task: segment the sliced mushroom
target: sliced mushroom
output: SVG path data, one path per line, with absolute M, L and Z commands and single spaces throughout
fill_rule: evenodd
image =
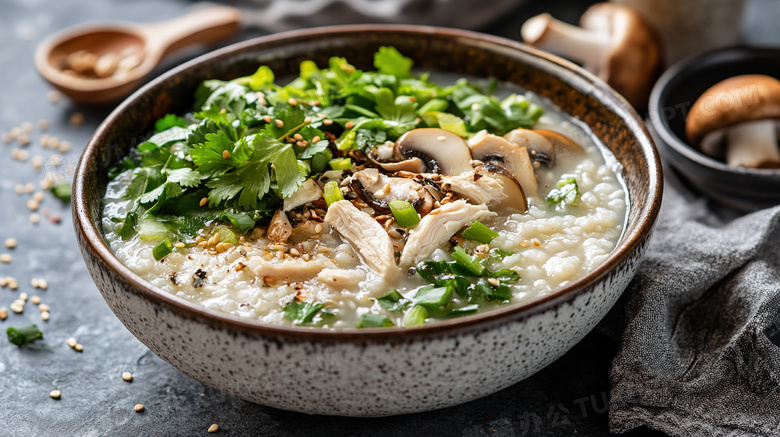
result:
M 283 200 L 283 210 L 286 212 L 305 204 L 319 199 L 323 196 L 323 192 L 314 179 L 307 179 L 292 196 Z
M 350 185 L 359 197 L 370 206 L 381 213 L 390 213 L 389 203 L 394 200 L 404 200 L 410 202 L 423 217 L 433 209 L 434 199 L 430 193 L 423 185 L 412 179 L 386 176 L 373 167 L 356 172 L 351 179 Z
M 390 161 L 395 157 L 394 143 L 389 142 L 384 145 L 378 146 L 368 151 L 366 155 L 369 161 L 389 172 L 406 171 L 416 173 L 421 173 L 427 170 L 425 163 L 420 158 L 414 157 L 400 161 Z M 388 148 L 387 144 L 391 145 Z
M 453 192 L 467 199 L 476 204 L 483 204 L 494 209 L 509 209 L 523 212 L 527 210 L 527 199 L 522 187 L 512 175 L 503 167 L 490 163 L 486 163 L 476 167 L 472 172 L 453 177 L 444 177 L 442 186 L 445 190 Z
M 437 128 L 418 128 L 403 134 L 395 143 L 395 159 L 401 161 L 416 157 L 422 160 L 430 171 L 445 175 L 457 175 L 471 170 L 470 162 L 472 158 L 468 145 L 462 138 L 451 132 Z
M 686 121 L 686 133 L 691 145 L 712 157 L 719 158 L 725 153 L 725 160 L 728 165 L 758 168 L 780 168 L 780 150 L 778 146 L 777 125 L 780 118 L 780 81 L 772 77 L 761 75 L 744 75 L 733 77 L 720 82 L 710 88 L 696 100 L 688 114 Z
M 282 208 L 278 208 L 274 214 L 269 224 L 267 237 L 276 243 L 282 243 L 286 242 L 292 233 L 292 227 L 286 214 Z
M 555 19 L 548 14 L 542 14 L 531 18 L 524 23 L 521 29 L 521 35 L 526 43 L 548 50 L 582 63 L 585 68 L 598 75 L 640 110 L 646 107 L 649 94 L 662 61 L 659 41 L 652 27 L 633 9 L 611 3 L 599 3 L 590 7 L 580 18 L 580 28 Z
M 482 162 L 496 164 L 508 170 L 514 178 L 521 186 L 526 195 L 535 196 L 539 193 L 533 164 L 529 152 L 530 147 L 542 148 L 530 142 L 529 138 L 535 138 L 537 143 L 544 145 L 550 143 L 540 135 L 532 133 L 528 135 L 519 135 L 516 130 L 507 134 L 507 138 L 521 137 L 514 141 L 489 134 L 482 135 L 480 139 L 472 143 L 471 148 L 473 158 Z M 546 148 L 545 152 L 554 157 Z M 547 156 L 539 152 L 537 156 Z M 518 143 L 525 139 L 523 145 Z

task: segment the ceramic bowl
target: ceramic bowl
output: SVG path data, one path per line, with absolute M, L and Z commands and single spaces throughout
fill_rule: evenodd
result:
M 708 88 L 727 78 L 744 74 L 763 74 L 780 78 L 780 49 L 735 47 L 712 51 L 680 62 L 671 67 L 660 77 L 651 94 L 649 106 L 649 118 L 656 141 L 666 161 L 685 179 L 707 196 L 733 208 L 746 211 L 766 208 L 780 203 L 780 170 L 739 168 L 729 166 L 696 150 L 687 143 L 685 132 L 685 118 L 692 105 Z
M 596 77 L 567 62 L 509 40 L 463 31 L 428 27 L 377 25 L 320 28 L 275 35 L 237 44 L 196 59 L 157 78 L 126 100 L 102 123 L 86 147 L 75 174 L 73 213 L 79 243 L 90 273 L 112 311 L 135 336 L 165 361 L 202 383 L 264 405 L 307 413 L 355 416 L 382 416 L 431 410 L 458 404 L 496 392 L 529 376 L 551 363 L 586 335 L 609 310 L 630 281 L 641 261 L 660 206 L 662 181 L 658 155 L 641 120 L 629 105 Z M 323 65 L 331 55 L 345 56 L 359 68 L 371 68 L 372 54 L 381 45 L 394 45 L 424 70 L 452 72 L 477 77 L 493 77 L 529 88 L 587 123 L 623 164 L 631 205 L 626 230 L 616 250 L 598 269 L 543 299 L 461 319 L 407 329 L 383 329 L 334 331 L 297 327 L 271 326 L 210 310 L 157 289 L 124 266 L 107 247 L 98 223 L 107 180 L 107 166 L 121 158 L 164 114 L 190 111 L 196 86 L 206 78 L 228 79 L 253 73 L 260 64 L 268 64 L 279 77 L 296 74 L 300 61 L 310 58 Z

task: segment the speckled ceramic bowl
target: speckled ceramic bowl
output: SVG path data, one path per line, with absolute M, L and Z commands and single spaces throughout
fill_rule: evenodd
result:
M 662 177 L 657 153 L 640 119 L 627 103 L 599 80 L 566 61 L 535 51 L 515 42 L 469 32 L 437 28 L 404 26 L 354 26 L 305 30 L 251 40 L 205 55 L 156 79 L 125 101 L 102 123 L 86 147 L 75 176 L 73 213 L 80 246 L 91 275 L 112 311 L 136 337 L 167 362 L 205 384 L 260 404 L 307 413 L 358 416 L 379 416 L 424 411 L 450 406 L 485 396 L 520 381 L 548 365 L 586 335 L 609 310 L 634 275 L 646 248 L 661 203 Z M 370 68 L 373 52 L 381 45 L 392 45 L 414 60 L 417 67 L 514 82 L 550 99 L 566 111 L 584 120 L 625 166 L 624 177 L 630 193 L 630 212 L 626 231 L 614 253 L 597 270 L 557 292 L 533 303 L 507 306 L 499 310 L 416 328 L 331 331 L 307 328 L 272 326 L 210 310 L 157 289 L 124 266 L 109 250 L 98 225 L 107 179 L 107 167 L 118 160 L 162 115 L 190 110 L 195 86 L 206 78 L 228 79 L 254 72 L 259 64 L 268 64 L 280 76 L 297 73 L 299 62 L 308 58 L 323 64 L 331 55 L 347 56 L 358 68 Z

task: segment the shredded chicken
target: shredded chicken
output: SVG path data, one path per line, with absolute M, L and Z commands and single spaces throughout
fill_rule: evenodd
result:
M 493 177 L 478 175 L 473 171 L 461 175 L 442 178 L 443 182 L 442 187 L 446 190 L 454 192 L 463 197 L 470 199 L 473 203 L 489 205 L 497 204 L 506 199 L 508 195 L 504 190 L 500 182 Z
M 336 264 L 325 256 L 320 255 L 308 261 L 300 259 L 296 259 L 280 261 L 273 259 L 268 261 L 259 256 L 253 256 L 247 261 L 246 265 L 256 276 L 265 280 L 270 279 L 274 281 L 296 282 L 306 280 L 315 277 L 324 269 L 333 268 L 337 268 Z
M 409 232 L 409 236 L 400 259 L 401 268 L 407 268 L 422 260 L 428 259 L 433 251 L 442 245 L 453 235 L 466 224 L 489 217 L 495 216 L 496 213 L 489 211 L 484 204 L 476 205 L 470 204 L 462 199 L 443 205 L 423 218 L 418 225 Z

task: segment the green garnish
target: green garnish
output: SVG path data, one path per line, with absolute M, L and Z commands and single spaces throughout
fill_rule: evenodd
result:
M 396 223 L 399 227 L 409 228 L 416 226 L 420 221 L 420 217 L 417 211 L 409 202 L 402 200 L 394 200 L 388 203 Z
M 19 347 L 27 345 L 38 339 L 43 339 L 43 334 L 34 323 L 17 328 L 9 327 L 6 331 L 9 342 Z
M 506 251 L 502 250 L 498 248 L 492 248 L 489 253 L 489 256 L 493 258 L 498 260 L 502 260 L 506 257 L 512 255 L 516 252 Z
M 65 203 L 69 203 L 71 201 L 71 197 L 72 187 L 70 182 L 59 182 L 50 189 L 52 193 L 56 198 Z
M 479 310 L 479 304 L 470 304 L 472 305 L 467 305 L 463 307 L 450 310 L 445 316 L 452 317 L 458 317 L 475 313 Z
M 173 251 L 173 245 L 170 238 L 166 237 L 159 243 L 153 248 L 153 256 L 156 261 L 160 261 Z
M 578 204 L 579 190 L 577 182 L 573 176 L 568 178 L 563 178 L 557 182 L 556 187 L 550 191 L 546 198 L 548 206 L 560 206 L 565 204 L 575 206 Z
M 324 185 L 323 196 L 325 200 L 328 207 L 332 204 L 336 202 L 344 199 L 343 195 L 336 181 L 329 181 Z
M 295 325 L 303 325 L 308 324 L 312 321 L 314 317 L 323 307 L 323 303 L 293 301 L 284 307 L 283 310 L 285 317 L 292 321 Z
M 329 165 L 332 170 L 347 170 L 352 168 L 353 164 L 351 158 L 345 158 L 333 159 L 329 161 Z
M 238 237 L 234 231 L 229 227 L 225 225 L 216 225 L 213 230 L 213 234 L 219 235 L 218 240 L 219 242 L 230 243 L 234 245 L 239 245 Z
M 172 127 L 186 127 L 187 123 L 184 119 L 174 114 L 166 114 L 163 118 L 156 121 L 155 126 L 155 132 L 159 133 L 168 129 Z
M 418 326 L 424 324 L 425 320 L 428 316 L 428 310 L 424 306 L 420 305 L 415 305 L 412 309 L 407 312 L 404 316 L 401 323 L 403 327 Z
M 486 272 L 486 267 L 481 263 L 477 257 L 469 255 L 460 246 L 456 246 L 451 254 L 454 260 L 461 266 L 470 272 L 477 276 L 481 276 Z
M 475 220 L 468 228 L 462 232 L 462 236 L 467 239 L 477 241 L 484 244 L 488 244 L 499 235 L 497 233 L 480 222 Z
M 503 283 L 513 283 L 519 281 L 520 277 L 518 273 L 515 271 L 507 269 L 503 269 L 496 272 L 491 275 L 491 277 L 497 279 Z
M 438 287 L 428 286 L 420 288 L 413 298 L 416 304 L 424 306 L 431 309 L 435 309 L 446 305 L 450 299 L 453 291 L 453 287 L 446 286 L 444 287 Z
M 411 301 L 407 299 L 400 293 L 396 290 L 392 290 L 376 300 L 379 305 L 388 311 L 395 312 L 401 312 L 407 309 L 411 302 Z
M 356 326 L 358 328 L 386 327 L 391 327 L 396 325 L 392 322 L 389 318 L 385 316 L 373 314 L 364 314 L 361 319 Z

